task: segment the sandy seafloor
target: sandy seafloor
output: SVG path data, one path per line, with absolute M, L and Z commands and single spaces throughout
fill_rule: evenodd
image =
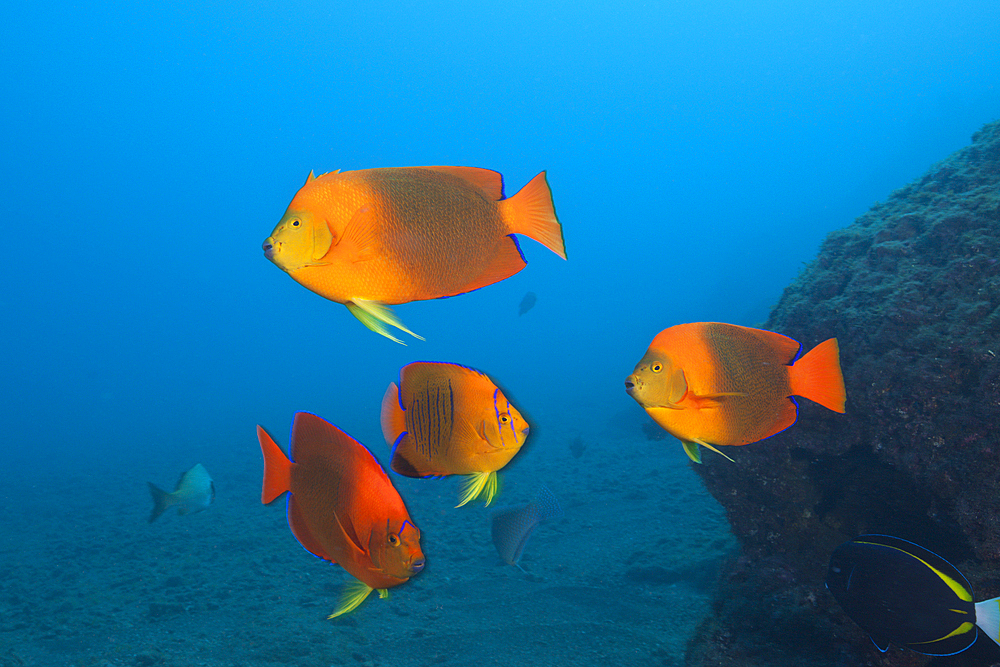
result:
M 583 434 L 584 453 L 574 458 L 568 445 L 582 431 L 549 427 L 536 435 L 505 470 L 497 506 L 524 503 L 544 482 L 562 502 L 565 519 L 541 524 L 527 545 L 521 571 L 500 561 L 489 536 L 488 511 L 479 506 L 455 509 L 459 479 L 412 480 L 391 474 L 422 534 L 427 569 L 382 601 L 373 594 L 360 608 L 343 619 L 327 620 L 348 577 L 342 569 L 313 557 L 297 544 L 286 525 L 284 499 L 267 506 L 260 504 L 262 461 L 251 423 L 245 441 L 215 446 L 202 460 L 216 481 L 217 499 L 208 511 L 181 517 L 172 509 L 150 525 L 147 479 L 171 491 L 182 469 L 163 469 L 163 461 L 82 461 L 71 475 L 36 469 L 14 476 L 2 493 L 0 544 L 0 665 L 118 666 L 425 665 L 682 665 L 686 642 L 708 608 L 710 591 L 720 566 L 736 549 L 722 510 L 704 489 L 676 440 L 647 440 L 640 427 L 645 417 L 637 407 L 617 416 L 619 423 L 600 435 Z M 280 445 L 287 448 L 287 424 L 267 426 Z M 711 453 L 710 465 L 733 465 Z M 384 464 L 387 452 L 373 447 Z

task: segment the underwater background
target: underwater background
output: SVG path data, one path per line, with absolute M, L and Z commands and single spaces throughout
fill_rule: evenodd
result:
M 7 216 L 2 322 L 4 458 L 0 479 L 0 666 L 16 665 L 541 664 L 684 664 L 687 641 L 710 608 L 716 576 L 740 549 L 719 506 L 673 438 L 652 439 L 649 418 L 624 391 L 623 382 L 656 333 L 673 324 L 711 320 L 759 327 L 824 238 L 957 149 L 1000 113 L 1000 12 L 993 3 L 730 2 L 611 4 L 62 3 L 9 7 L 0 47 L 3 90 L 2 194 Z M 326 621 L 347 575 L 305 553 L 287 529 L 283 503 L 260 505 L 261 458 L 253 427 L 263 425 L 284 448 L 293 412 L 314 411 L 367 445 L 385 465 L 389 455 L 377 419 L 382 395 L 402 365 L 417 360 L 452 361 L 481 369 L 497 379 L 533 426 L 528 444 L 502 473 L 501 505 L 528 502 L 542 483 L 560 499 L 566 518 L 539 526 L 518 569 L 500 562 L 491 542 L 486 510 L 453 507 L 458 481 L 391 478 L 423 533 L 428 567 L 386 600 L 371 599 L 346 618 Z M 261 245 L 310 171 L 437 164 L 485 167 L 503 173 L 508 197 L 545 169 L 569 254 L 565 262 L 534 241 L 520 240 L 529 266 L 508 280 L 458 297 L 395 306 L 406 326 L 427 338 L 402 347 L 367 330 L 344 309 L 300 287 L 264 258 Z M 150 480 L 165 489 L 197 462 L 214 477 L 217 499 L 207 512 L 148 522 Z M 822 637 L 809 636 L 817 657 L 831 654 Z M 518 315 L 526 292 L 538 296 L 533 309 Z M 745 461 L 770 440 L 740 449 Z

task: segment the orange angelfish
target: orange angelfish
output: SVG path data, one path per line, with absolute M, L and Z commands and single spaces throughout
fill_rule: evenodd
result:
M 521 448 L 529 431 L 527 422 L 491 379 L 480 371 L 453 363 L 435 362 L 414 362 L 400 369 L 399 384 L 391 383 L 383 398 L 381 416 L 383 435 L 393 449 L 390 467 L 399 474 L 412 477 L 467 475 L 468 479 L 461 492 L 459 507 L 482 494 L 488 506 L 497 491 L 497 471 L 506 465 Z
M 256 429 L 264 459 L 262 502 L 268 504 L 288 490 L 287 515 L 292 533 L 304 548 L 318 557 L 340 565 L 359 581 L 348 588 L 332 618 L 355 609 L 372 590 L 378 589 L 381 597 L 388 597 L 388 589 L 403 583 L 422 570 L 425 561 L 419 542 L 421 533 L 411 520 L 400 496 L 375 458 L 364 446 L 333 425 L 312 414 L 300 412 L 293 418 L 289 459 L 261 426 Z
M 699 444 L 720 453 L 716 446 L 745 445 L 771 436 L 791 426 L 797 418 L 797 406 L 792 396 L 803 396 L 839 413 L 845 412 L 846 391 L 839 363 L 839 350 L 836 338 L 825 341 L 797 360 L 801 345 L 792 339 L 777 333 L 722 323 L 690 323 L 667 328 L 654 338 L 645 355 L 625 381 L 626 391 L 646 410 L 656 423 L 681 441 L 688 456 L 695 462 L 701 462 Z
M 566 256 L 561 226 L 556 217 L 544 171 L 513 196 L 504 200 L 502 174 L 479 168 L 435 166 L 431 167 L 384 168 L 311 175 L 292 200 L 284 215 L 263 245 L 265 256 L 305 287 L 330 300 L 344 304 L 367 327 L 397 342 L 389 325 L 412 335 L 386 305 L 458 295 L 503 280 L 520 271 L 526 264 L 514 234 L 523 234 L 542 243 L 565 260 Z

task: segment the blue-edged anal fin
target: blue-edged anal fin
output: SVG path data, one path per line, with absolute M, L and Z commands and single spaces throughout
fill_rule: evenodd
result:
M 497 248 L 497 252 L 479 275 L 467 284 L 459 288 L 438 296 L 448 297 L 466 293 L 501 281 L 514 275 L 526 266 L 526 261 L 515 237 L 508 235 L 503 238 Z
M 295 537 L 305 549 L 316 556 L 332 563 L 336 563 L 336 561 L 326 550 L 315 537 L 309 529 L 301 510 L 293 493 L 288 500 L 288 519 L 291 530 Z

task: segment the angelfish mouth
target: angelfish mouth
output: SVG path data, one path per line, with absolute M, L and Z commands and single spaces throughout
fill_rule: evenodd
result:
M 636 390 L 636 386 L 634 382 L 630 379 L 625 379 L 625 390 L 629 395 L 633 395 L 634 391 Z
M 424 568 L 425 564 L 425 560 L 422 558 L 413 561 L 410 566 L 411 571 L 414 575 L 419 572 Z
M 262 247 L 265 257 L 269 260 L 273 260 L 274 255 L 276 249 L 270 237 L 263 242 Z

